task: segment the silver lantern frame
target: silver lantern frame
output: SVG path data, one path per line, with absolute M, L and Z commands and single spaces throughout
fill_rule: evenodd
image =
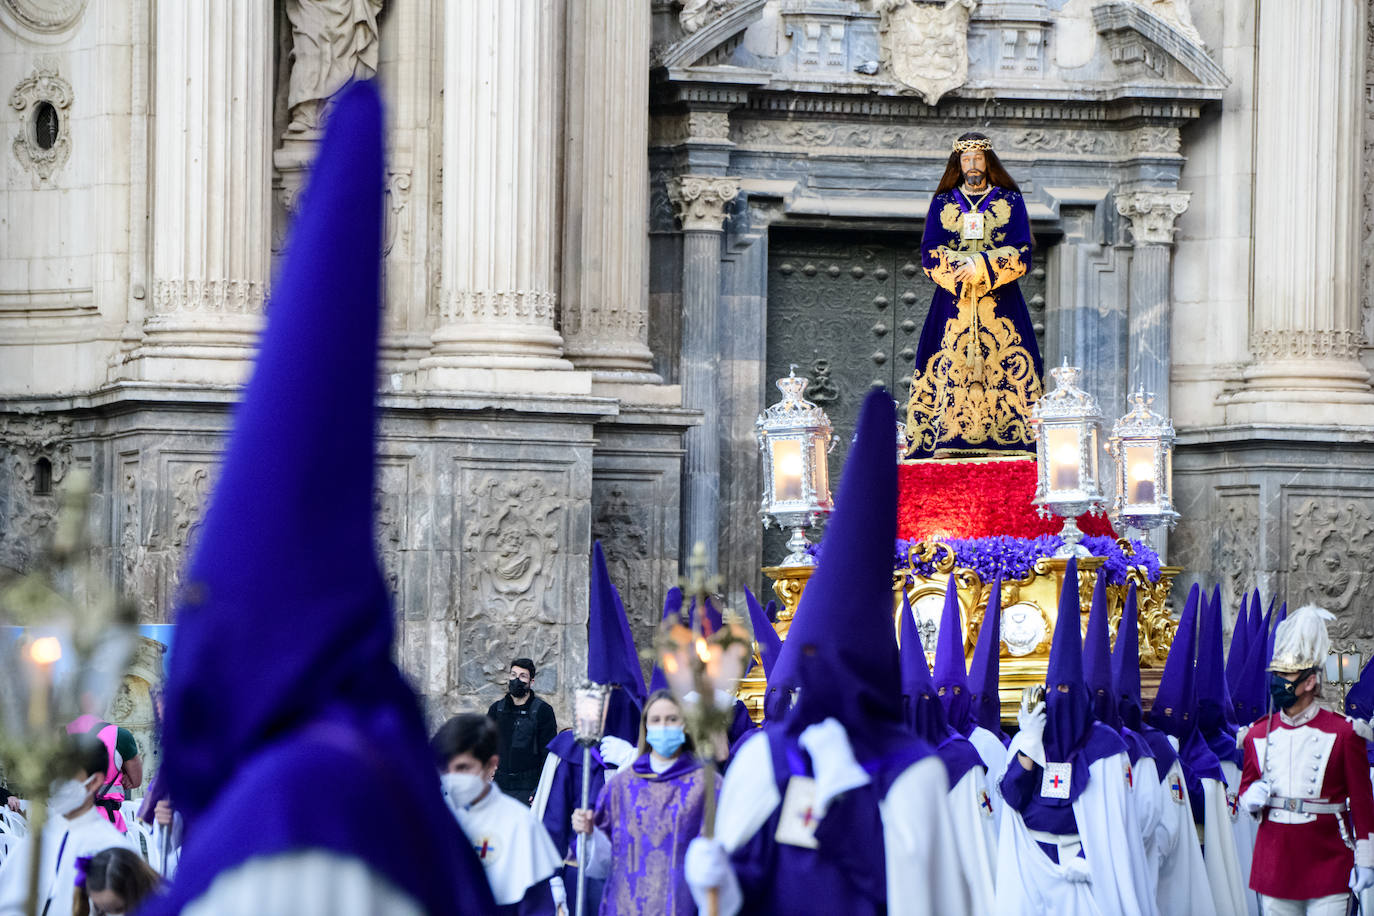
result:
M 1115 422 L 1107 448 L 1116 465 L 1116 493 L 1113 503 L 1113 513 L 1120 525 L 1143 531 L 1165 526 L 1173 528 L 1180 517 L 1172 503 L 1172 462 L 1175 434 L 1171 421 L 1151 409 L 1155 395 L 1139 388 L 1129 397 L 1127 413 Z M 1149 499 L 1137 498 L 1136 483 L 1148 483 L 1150 487 Z M 1131 471 L 1143 464 L 1149 468 L 1149 478 L 1135 478 Z M 1147 456 L 1139 455 L 1141 450 L 1150 452 Z
M 1091 555 L 1081 543 L 1083 534 L 1075 519 L 1084 513 L 1102 511 L 1104 503 L 1100 482 L 1099 455 L 1099 429 L 1103 416 L 1094 395 L 1078 387 L 1081 370 L 1066 363 L 1049 371 L 1056 385 L 1033 405 L 1030 423 L 1036 444 L 1037 486 L 1033 503 L 1038 506 L 1041 517 L 1058 516 L 1064 520 L 1060 533 L 1063 545 L 1056 553 L 1057 557 Z M 1075 474 L 1072 484 L 1060 478 L 1071 466 Z M 1063 461 L 1065 453 L 1072 456 L 1072 461 Z
M 784 567 L 811 566 L 815 564 L 807 549 L 811 545 L 804 531 L 834 510 L 829 481 L 828 453 L 834 448 L 833 427 L 823 408 L 802 396 L 810 379 L 795 376 L 795 364 L 787 376 L 774 382 L 784 398 L 765 409 L 755 421 L 756 436 L 763 458 L 763 492 L 759 514 L 766 529 L 773 523 L 793 530 L 786 544 L 790 554 L 779 564 Z M 779 464 L 789 459 L 796 461 L 798 473 L 795 484 L 790 480 L 780 489 Z

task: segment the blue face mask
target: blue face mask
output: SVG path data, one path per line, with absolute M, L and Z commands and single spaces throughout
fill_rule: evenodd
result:
M 665 758 L 671 758 L 680 750 L 685 741 L 685 732 L 682 726 L 654 726 L 646 729 L 646 741 L 656 754 Z

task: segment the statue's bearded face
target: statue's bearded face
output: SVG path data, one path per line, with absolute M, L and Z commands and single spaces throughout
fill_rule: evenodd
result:
M 985 153 L 981 150 L 965 151 L 960 155 L 960 165 L 964 183 L 971 188 L 981 188 L 987 181 L 987 165 Z

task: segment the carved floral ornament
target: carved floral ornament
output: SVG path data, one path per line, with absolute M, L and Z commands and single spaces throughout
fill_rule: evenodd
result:
M 706 176 L 692 176 L 688 175 L 671 180 L 668 185 L 668 195 L 676 209 L 684 230 L 697 230 L 720 231 L 723 227 L 726 206 L 738 196 L 740 179 L 736 177 Z
M 14 154 L 19 163 L 41 181 L 47 181 L 70 157 L 70 132 L 67 128 L 68 114 L 73 98 L 72 86 L 59 75 L 55 63 L 45 62 L 39 64 L 31 76 L 19 83 L 11 93 L 9 104 L 20 115 L 21 127 L 12 144 Z
M 1170 245 L 1173 241 L 1174 224 L 1177 217 L 1186 211 L 1192 192 L 1173 189 L 1153 189 L 1119 193 L 1116 197 L 1116 211 L 1130 220 L 1135 244 L 1140 245 L 1147 244 Z

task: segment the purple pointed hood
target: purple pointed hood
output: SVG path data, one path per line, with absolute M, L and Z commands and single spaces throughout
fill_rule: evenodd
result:
M 1190 589 L 1162 675 L 1160 684 L 1148 720 L 1162 731 L 1182 741 L 1196 728 L 1194 681 L 1194 661 L 1197 641 L 1196 636 L 1200 594 L 1199 586 L 1195 582 Z
M 480 866 L 442 800 L 417 699 L 393 662 L 393 613 L 374 545 L 374 468 L 383 204 L 383 113 L 373 84 L 353 83 L 336 96 L 273 292 L 254 372 L 237 410 L 222 467 L 179 595 L 177 644 L 166 689 L 163 779 L 190 827 L 176 882 L 148 908 L 151 913 L 176 912 L 207 889 L 216 876 L 251 858 L 313 847 L 360 860 L 431 913 L 479 913 L 491 905 Z M 387 800 L 364 832 L 340 799 L 361 786 L 385 787 Z M 264 816 L 260 802 L 266 796 L 290 801 Z
M 938 696 L 921 639 L 905 589 L 903 588 L 900 644 L 901 684 L 907 724 L 917 735 L 932 745 L 937 745 L 947 737 L 949 728 L 944 707 Z
M 593 546 L 589 598 L 587 678 L 595 683 L 618 685 L 611 695 L 606 721 L 606 733 L 630 741 L 637 741 L 640 716 L 647 695 L 642 671 L 625 611 L 617 589 L 611 581 L 601 544 L 598 540 Z
M 675 586 L 668 590 L 665 596 L 662 618 L 666 622 L 670 616 L 682 614 L 684 600 L 681 589 Z M 667 680 L 659 664 L 655 662 L 647 689 L 650 694 L 668 688 Z M 688 623 L 687 619 L 683 619 L 684 624 Z
M 1249 725 L 1265 715 L 1269 703 L 1268 651 L 1267 639 L 1256 638 L 1251 641 L 1238 681 L 1238 689 L 1232 698 L 1238 724 Z
M 893 600 L 892 546 L 896 530 L 896 456 L 891 443 L 896 414 L 891 396 L 883 389 L 873 389 L 866 398 L 860 412 L 855 439 L 846 462 L 835 510 L 828 524 L 818 566 L 808 582 L 782 650 L 778 668 L 786 680 L 777 686 L 797 688 L 798 694 L 782 725 L 786 735 L 796 736 L 807 726 L 833 716 L 845 726 L 860 762 L 881 761 L 883 770 L 904 766 L 934 751 L 907 731 L 901 713 L 900 665 L 892 618 Z
M 746 586 L 744 591 L 755 641 L 758 645 L 759 655 L 766 677 L 771 676 L 776 666 L 778 657 L 782 647 L 782 640 L 770 621 L 764 608 L 760 607 L 752 591 Z
M 1044 744 L 1048 761 L 1067 761 L 1086 736 L 1092 724 L 1092 715 L 1088 690 L 1084 678 L 1081 629 L 1081 612 L 1077 558 L 1069 558 L 1061 590 L 1058 611 L 1048 663 L 1046 686 L 1046 704 L 1047 722 L 1044 737 Z
M 1252 603 L 1243 597 L 1233 629 L 1231 640 L 1226 657 L 1225 668 L 1225 681 L 1234 706 L 1235 699 L 1240 690 L 1245 664 L 1251 642 L 1251 627 L 1250 616 L 1247 609 Z M 1256 589 L 1253 604 L 1258 605 L 1258 593 Z
M 1002 582 L 999 577 L 994 582 L 989 593 L 988 602 L 970 665 L 968 680 L 971 693 L 972 717 L 975 724 L 1006 740 L 1001 725 L 1001 705 L 999 692 L 1001 599 Z
M 1346 694 L 1344 707 L 1347 715 L 1353 718 L 1368 720 L 1374 717 L 1374 660 L 1365 664 L 1356 683 L 1350 687 Z
M 1207 743 L 1220 760 L 1230 760 L 1238 765 L 1242 763 L 1240 751 L 1236 744 L 1235 714 L 1231 707 L 1231 699 L 1224 675 L 1224 658 L 1222 650 L 1222 614 L 1220 588 L 1216 587 L 1211 598 L 1207 603 L 1200 622 L 1195 669 L 1195 691 L 1197 706 L 1197 725 Z
M 1164 734 L 1144 721 L 1142 711 L 1141 681 L 1139 661 L 1138 616 L 1138 597 L 1135 583 L 1130 583 L 1112 655 L 1112 671 L 1124 736 L 1137 734 L 1146 744 L 1162 779 L 1178 757 Z M 1128 745 L 1133 743 L 1128 736 Z
M 1096 577 L 1083 649 L 1083 665 L 1084 679 L 1089 692 L 1094 717 L 1115 730 L 1120 731 L 1121 722 L 1111 668 L 1110 641 L 1105 574 Z
M 966 737 L 975 725 L 971 713 L 972 707 L 967 672 L 965 667 L 964 638 L 956 580 L 952 576 L 947 586 L 934 659 L 934 683 L 944 707 L 949 725 Z
M 1268 630 L 1266 646 L 1266 665 L 1272 660 L 1273 656 L 1276 636 L 1278 628 L 1286 619 L 1287 615 L 1287 602 L 1285 601 L 1281 606 L 1276 618 L 1273 622 L 1272 628 Z

